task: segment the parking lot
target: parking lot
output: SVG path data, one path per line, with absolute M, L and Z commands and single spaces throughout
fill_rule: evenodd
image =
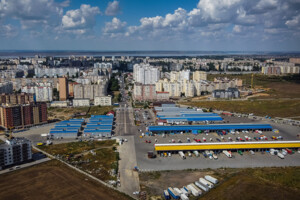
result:
M 194 139 L 209 142 L 231 142 L 235 141 L 239 137 L 246 141 L 246 136 L 250 137 L 252 141 L 256 141 L 253 137 L 258 137 L 262 134 L 251 132 L 245 133 L 241 132 L 233 134 L 229 133 L 221 136 L 216 133 L 207 133 L 193 134 L 189 133 L 177 134 L 165 134 L 164 138 L 163 135 L 148 136 L 146 135 L 141 138 L 142 134 L 146 132 L 146 126 L 143 124 L 137 128 L 140 130 L 135 136 L 135 143 L 138 167 L 143 171 L 170 170 L 195 169 L 229 167 L 233 168 L 254 167 L 288 166 L 300 166 L 300 154 L 296 152 L 295 154 L 285 156 L 285 158 L 281 159 L 277 156 L 273 156 L 269 153 L 256 152 L 252 156 L 250 152 L 244 152 L 242 156 L 237 153 L 238 152 L 233 153 L 233 158 L 229 158 L 222 153 L 217 154 L 218 158 L 217 160 L 206 158 L 201 154 L 199 158 L 192 155 L 192 157 L 188 157 L 184 160 L 177 154 L 172 154 L 171 157 L 160 157 L 160 155 L 153 159 L 149 159 L 147 156 L 147 151 L 154 151 L 154 143 L 176 143 L 180 142 L 184 143 L 188 142 L 188 137 L 191 143 L 196 141 Z M 278 129 L 280 133 L 275 133 L 271 131 L 267 131 L 262 133 L 268 141 L 272 141 L 272 136 L 281 136 L 283 141 L 286 140 L 299 140 L 300 128 L 298 127 L 285 124 L 278 124 L 270 121 L 250 119 L 247 117 L 239 117 L 221 116 L 225 119 L 222 123 L 269 123 L 274 129 Z

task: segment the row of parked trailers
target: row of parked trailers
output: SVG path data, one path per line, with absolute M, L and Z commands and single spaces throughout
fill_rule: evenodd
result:
M 174 199 L 176 199 L 189 200 L 189 196 L 192 195 L 196 197 L 201 196 L 203 192 L 207 192 L 215 186 L 218 182 L 219 181 L 215 178 L 209 175 L 207 175 L 203 178 L 199 178 L 199 180 L 187 185 L 188 186 L 184 186 L 181 188 L 172 188 L 170 187 L 166 190 L 164 190 L 164 196 L 166 200 L 170 199 L 171 197 Z

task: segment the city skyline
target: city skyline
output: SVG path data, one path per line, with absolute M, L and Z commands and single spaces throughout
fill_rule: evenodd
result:
M 121 0 L 117 1 L 67 0 L 31 0 L 25 1 L 9 0 L 0 0 L 0 50 L 89 50 L 93 51 L 158 50 L 180 50 L 185 51 L 189 50 L 202 51 L 300 51 L 300 36 L 299 32 L 300 22 L 300 2 L 296 0 L 257 0 L 253 1 L 237 0 L 195 0 L 187 1 L 175 0 L 153 1 Z

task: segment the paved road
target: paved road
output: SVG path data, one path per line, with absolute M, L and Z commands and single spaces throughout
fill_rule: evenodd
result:
M 14 169 L 15 170 L 10 170 L 10 168 L 8 169 L 2 170 L 1 169 L 0 174 L 4 174 L 6 173 L 15 171 L 21 169 L 32 166 L 45 162 L 50 161 L 48 160 L 52 160 L 49 158 L 42 158 L 44 159 L 37 160 L 32 162 L 19 165 L 17 165 L 21 168 L 15 169 L 15 167 L 10 167 Z
M 127 101 L 122 101 L 124 102 L 120 102 L 120 106 L 115 110 L 117 111 L 116 120 L 117 125 L 116 130 L 116 135 L 117 137 L 129 140 L 119 147 L 120 156 L 119 167 L 120 175 L 120 179 L 121 185 L 120 190 L 135 198 L 137 197 L 132 193 L 140 190 L 139 183 L 139 179 L 138 172 L 133 171 L 133 168 L 137 165 L 135 147 L 135 139 L 133 135 L 138 131 L 134 123 L 133 114 L 133 109 Z M 126 99 L 127 95 L 125 91 L 124 79 L 122 75 L 121 91 L 122 97 Z

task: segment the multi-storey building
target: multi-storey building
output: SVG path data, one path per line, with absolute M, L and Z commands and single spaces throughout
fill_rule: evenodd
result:
M 47 123 L 47 107 L 46 103 L 37 103 L 35 104 L 31 103 L 33 104 L 12 105 L 4 105 L 0 106 L 0 125 L 5 128 L 7 129 L 14 128 L 18 128 L 31 127 L 29 126 L 45 123 Z
M 107 95 L 107 82 L 103 82 L 102 84 L 78 84 L 74 85 L 74 98 L 83 98 L 93 100 L 96 98 L 94 97 L 105 96 Z
M 158 69 L 158 68 L 151 66 L 148 64 L 135 64 L 133 67 L 133 76 L 136 83 L 147 84 L 155 84 L 160 78 L 160 72 Z
M 212 93 L 212 97 L 215 98 L 238 98 L 240 97 L 240 93 L 238 89 L 236 88 L 229 88 L 226 90 L 214 90 Z
M 32 103 L 34 102 L 34 98 L 33 94 L 21 93 L 19 94 L 1 94 L 0 97 L 0 104 L 13 104 L 11 105 L 20 104 L 27 104 Z
M 59 78 L 59 95 L 60 101 L 66 101 L 68 98 L 68 81 L 66 77 L 61 77 L 63 78 Z
M 112 98 L 109 94 L 108 96 L 105 96 L 95 97 L 94 101 L 94 105 L 109 106 L 113 105 L 112 104 Z
M 193 73 L 193 81 L 196 81 L 207 80 L 207 73 L 204 71 L 196 71 L 194 72 Z
M 135 83 L 134 87 L 134 91 L 133 95 L 134 99 L 139 101 L 144 100 L 154 100 L 156 99 L 156 95 L 155 86 L 154 84 L 145 84 Z
M 21 138 L 15 137 L 16 138 L 6 140 L 6 142 L 1 144 L 0 145 L 0 169 L 4 168 L 5 167 L 14 165 L 19 164 L 23 162 L 30 161 L 32 158 L 31 144 L 30 140 L 29 140 L 25 138 Z
M 70 77 L 77 76 L 79 72 L 79 68 L 56 68 L 42 67 L 36 66 L 35 69 L 35 76 L 38 77 L 45 77 L 43 76 L 52 77 L 57 77 L 68 76 Z
M 48 102 L 53 100 L 53 94 L 52 96 L 53 91 L 53 87 L 52 87 L 51 83 L 36 83 L 34 84 L 30 84 L 26 86 L 23 86 L 21 90 L 23 93 L 27 93 L 34 94 L 35 96 L 35 100 L 41 102 Z
M 0 94 L 4 93 L 8 94 L 13 92 L 13 83 L 9 81 L 7 82 L 1 82 L 0 85 Z
M 90 106 L 90 99 L 73 99 L 73 107 Z

